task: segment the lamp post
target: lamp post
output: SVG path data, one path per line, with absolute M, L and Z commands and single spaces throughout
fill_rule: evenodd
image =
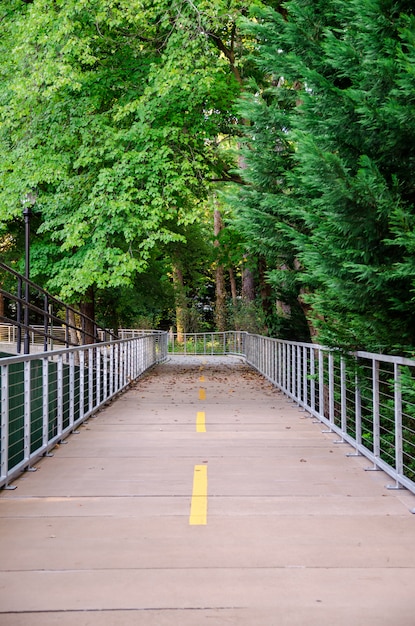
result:
M 29 302 L 30 294 L 29 289 L 30 267 L 30 219 L 32 215 L 31 205 L 26 202 L 23 211 L 25 226 L 25 294 L 24 298 L 25 302 L 24 319 L 25 332 L 24 335 L 24 354 L 29 354 L 30 350 L 29 320 Z M 30 202 L 29 198 L 26 199 Z

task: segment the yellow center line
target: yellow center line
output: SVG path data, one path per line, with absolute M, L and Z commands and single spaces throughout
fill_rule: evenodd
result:
M 199 379 L 200 382 L 205 382 L 205 378 L 202 374 Z
M 196 431 L 199 432 L 206 432 L 205 413 L 206 412 L 197 412 L 196 425 Z
M 206 398 L 206 390 L 204 388 L 200 388 L 199 391 L 199 400 L 205 400 Z
M 189 521 L 190 525 L 207 525 L 207 465 L 196 465 L 194 469 L 193 488 Z

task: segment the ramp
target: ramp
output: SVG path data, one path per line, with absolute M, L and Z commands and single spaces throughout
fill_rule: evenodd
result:
M 382 472 L 364 472 L 369 462 L 362 457 L 346 457 L 351 449 L 329 433 L 236 357 L 174 357 L 150 372 L 55 450 L 54 458 L 43 458 L 36 473 L 24 473 L 15 491 L 0 492 L 0 626 L 87 626 L 176 626 L 234 624 L 238 626 L 347 626 L 413 626 L 415 605 L 415 516 L 408 511 L 415 506 L 415 497 L 405 490 L 389 491 L 384 487 L 391 480 Z

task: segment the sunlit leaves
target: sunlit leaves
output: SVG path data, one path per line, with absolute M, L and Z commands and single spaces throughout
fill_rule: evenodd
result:
M 35 245 L 43 246 L 44 254 L 34 254 L 33 271 L 49 276 L 49 287 L 69 296 L 86 291 L 91 286 L 117 285 L 131 281 L 135 273 L 143 270 L 155 246 L 185 240 L 176 227 L 197 221 L 211 179 L 229 166 L 227 155 L 218 148 L 217 135 L 235 132 L 233 105 L 240 89 L 226 59 L 212 41 L 213 35 L 224 37 L 224 45 L 232 44 L 229 38 L 244 3 L 192 3 L 185 0 L 148 2 L 119 0 L 74 0 L 50 2 L 39 0 L 25 7 L 19 6 L 8 17 L 1 49 L 0 124 L 0 222 L 6 225 L 21 214 L 21 200 L 28 191 L 37 189 L 36 211 L 40 224 Z

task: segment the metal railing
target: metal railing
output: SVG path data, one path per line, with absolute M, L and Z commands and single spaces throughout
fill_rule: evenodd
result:
M 334 432 L 339 438 L 335 443 L 349 443 L 355 450 L 354 454 L 366 456 L 373 464 L 367 470 L 382 470 L 394 479 L 395 483 L 388 488 L 405 487 L 415 494 L 415 360 L 399 357 L 363 352 L 348 354 L 319 345 L 285 341 L 242 332 L 230 331 L 225 333 L 197 333 L 181 335 L 178 339 L 176 334 L 169 337 L 169 353 L 186 355 L 218 355 L 235 354 L 243 356 L 248 363 L 312 416 L 327 426 L 327 432 Z
M 306 411 L 327 426 L 327 432 L 336 433 L 339 437 L 336 443 L 349 443 L 355 450 L 355 454 L 367 457 L 373 463 L 369 470 L 382 470 L 394 479 L 395 483 L 387 487 L 395 489 L 405 487 L 415 494 L 415 360 L 399 357 L 362 352 L 346 354 L 317 345 L 284 341 L 247 334 L 244 347 L 246 361 Z
M 169 353 L 177 355 L 217 355 L 236 354 L 245 355 L 245 338 L 248 333 L 241 331 L 228 331 L 225 332 L 187 333 L 178 334 L 169 333 Z
M 47 452 L 79 424 L 149 367 L 165 360 L 168 355 L 240 355 L 254 368 L 306 411 L 339 437 L 336 443 L 347 443 L 354 448 L 356 455 L 363 455 L 371 461 L 370 470 L 382 469 L 396 481 L 390 488 L 405 487 L 415 494 L 415 360 L 399 357 L 361 352 L 347 354 L 318 345 L 284 341 L 238 331 L 222 333 L 193 333 L 180 336 L 154 331 L 126 329 L 119 334 L 132 338 L 102 344 L 29 356 L 0 359 L 1 379 L 1 419 L 0 486 L 7 484 L 21 470 L 30 466 L 37 457 Z
M 25 469 L 30 469 L 39 457 L 46 454 L 107 402 L 152 366 L 162 362 L 167 358 L 167 333 L 154 332 L 129 340 L 121 340 L 23 356 L 0 358 L 0 487 L 8 486 L 11 481 Z
M 63 326 L 59 327 L 55 326 L 51 335 L 46 339 L 46 352 L 57 348 L 67 347 L 67 329 Z M 0 323 L 0 343 L 11 344 L 17 348 L 19 337 L 19 329 L 16 325 Z M 31 347 L 35 346 L 45 351 L 45 346 L 44 327 L 39 325 L 32 325 L 28 331 L 28 339 Z M 101 342 L 103 339 L 101 334 L 98 334 Z
M 23 344 L 25 353 L 30 352 L 30 345 L 38 344 L 43 345 L 43 351 L 53 349 L 54 344 L 62 344 L 66 347 L 119 339 L 116 333 L 100 327 L 94 320 L 51 295 L 45 290 L 0 261 L 0 296 L 4 312 L 0 317 L 0 322 L 4 328 L 8 327 L 13 329 L 13 341 L 16 346 L 16 353 L 21 354 Z M 3 289 L 6 284 L 9 290 Z

